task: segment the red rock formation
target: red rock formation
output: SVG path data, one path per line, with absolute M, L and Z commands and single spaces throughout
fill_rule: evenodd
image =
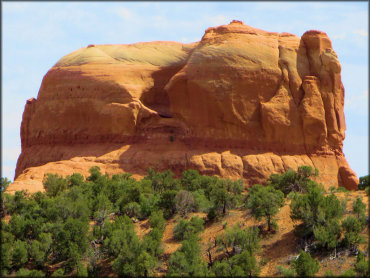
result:
M 343 113 L 344 91 L 340 75 L 341 67 L 327 34 L 319 31 L 308 31 L 300 38 L 291 34 L 266 32 L 246 25 L 239 21 L 234 21 L 227 25 L 209 28 L 199 43 L 187 44 L 172 42 L 157 42 L 126 45 L 90 45 L 65 56 L 45 75 L 37 98 L 27 101 L 21 127 L 22 153 L 18 161 L 16 172 L 16 181 L 8 190 L 23 188 L 33 191 L 42 189 L 41 181 L 45 172 L 66 174 L 81 172 L 87 175 L 87 169 L 96 164 L 109 174 L 127 171 L 143 176 L 151 165 L 160 170 L 171 168 L 176 174 L 188 168 L 194 168 L 205 174 L 244 179 L 248 185 L 265 182 L 270 173 L 280 173 L 290 168 L 296 169 L 301 165 L 310 165 L 319 169 L 321 182 L 327 187 L 340 185 L 352 189 L 357 187 L 358 179 L 346 162 L 342 149 L 346 126 Z

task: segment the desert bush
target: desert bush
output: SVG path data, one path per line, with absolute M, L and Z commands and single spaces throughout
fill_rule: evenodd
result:
M 370 271 L 369 261 L 365 259 L 365 258 L 364 254 L 360 251 L 357 256 L 356 259 L 355 270 L 357 274 L 363 277 L 369 277 Z
M 342 221 L 342 227 L 344 231 L 344 236 L 343 243 L 348 247 L 352 247 L 357 245 L 363 242 L 364 238 L 360 235 L 360 233 L 364 228 L 364 224 L 358 219 L 352 216 L 348 216 L 343 220 Z
M 208 211 L 212 206 L 212 202 L 209 200 L 207 198 L 205 194 L 203 189 L 199 189 L 199 190 L 192 192 L 193 196 L 195 200 L 195 211 L 208 212 Z
M 140 205 L 136 202 L 129 202 L 123 209 L 123 213 L 125 213 L 128 217 L 133 218 L 131 217 L 140 218 Z
M 355 277 L 356 275 L 356 273 L 354 269 L 353 268 L 349 268 L 351 269 L 348 269 L 342 272 L 339 276 L 340 277 Z
M 349 190 L 344 187 L 340 186 L 337 188 L 337 192 L 349 192 Z
M 294 220 L 301 220 L 306 230 L 306 234 L 313 233 L 313 228 L 320 226 L 326 226 L 329 221 L 333 219 L 340 219 L 344 212 L 343 208 L 340 202 L 337 197 L 333 194 L 326 196 L 323 195 L 323 189 L 318 186 L 313 184 L 313 185 L 308 187 L 307 193 L 303 194 L 297 194 L 292 200 L 290 205 L 291 211 L 291 218 Z
M 162 209 L 163 209 L 163 214 L 166 219 L 168 219 L 174 215 L 176 210 L 176 207 L 175 198 L 177 194 L 177 191 L 173 190 L 165 190 L 160 196 L 160 198 L 158 202 L 158 207 Z
M 57 174 L 46 174 L 45 178 L 44 176 L 43 184 L 47 195 L 53 197 L 54 197 L 60 193 L 68 188 L 68 181 L 61 176 L 60 176 Z
M 12 256 L 12 265 L 17 269 L 21 268 L 22 267 L 27 263 L 28 259 L 27 245 L 26 242 L 20 240 L 16 240 L 14 243 L 13 247 Z
M 199 245 L 197 235 L 192 234 L 182 242 L 182 246 L 175 252 L 171 255 L 168 261 L 168 269 L 167 276 L 175 276 L 173 275 L 181 276 L 195 276 L 193 277 L 201 276 L 205 276 L 208 272 L 207 266 L 206 262 L 202 261 L 201 256 L 201 249 Z
M 201 176 L 197 170 L 187 169 L 189 170 L 185 170 L 182 174 L 182 177 L 181 184 L 184 189 L 190 191 L 195 191 L 201 188 Z
M 175 202 L 176 210 L 181 216 L 185 216 L 190 212 L 191 212 L 195 211 L 196 207 L 196 202 L 192 194 L 188 191 L 184 190 L 180 190 L 177 194 L 175 198 Z
M 277 275 L 280 275 L 284 277 L 292 277 L 296 276 L 295 270 L 292 268 L 286 268 L 280 265 L 278 265 L 277 267 L 276 265 Z
M 258 220 L 265 218 L 267 222 L 268 230 L 269 231 L 271 230 L 273 217 L 278 212 L 280 207 L 284 204 L 284 194 L 279 190 L 275 189 L 271 186 L 254 185 L 250 190 L 247 197 L 246 206 L 250 209 L 253 216 Z
M 149 221 L 150 225 L 153 229 L 156 228 L 157 228 L 162 231 L 164 230 L 166 223 L 166 221 L 163 216 L 163 212 L 161 211 L 154 211 L 149 218 Z
M 318 261 L 313 259 L 310 254 L 303 251 L 301 251 L 298 257 L 293 263 L 294 268 L 298 276 L 302 277 L 313 276 L 317 273 L 320 267 L 319 263 Z
M 358 219 L 359 219 L 365 216 L 366 208 L 366 206 L 359 197 L 353 202 L 353 211 Z
M 200 218 L 197 216 L 190 218 L 190 222 L 184 219 L 180 219 L 178 223 L 174 228 L 174 238 L 177 240 L 182 240 L 186 238 L 190 235 L 192 234 L 196 234 L 204 230 L 204 220 Z
M 45 275 L 42 271 L 38 270 L 31 270 L 23 268 L 20 268 L 15 275 L 15 277 L 45 277 Z
M 267 183 L 276 189 L 282 191 L 286 197 L 290 192 L 298 192 L 302 193 L 306 192 L 308 184 L 313 181 L 311 181 L 310 177 L 318 176 L 319 173 L 317 169 L 313 169 L 312 167 L 308 166 L 299 166 L 297 172 L 291 169 L 282 174 L 271 174 L 269 178 Z
M 4 177 L 0 177 L 0 190 L 1 192 L 5 191 L 7 187 L 11 184 L 11 181 L 7 179 L 9 178 Z
M 366 176 L 360 177 L 359 180 L 358 189 L 361 190 L 365 190 L 365 189 L 370 187 L 370 176 L 368 175 Z

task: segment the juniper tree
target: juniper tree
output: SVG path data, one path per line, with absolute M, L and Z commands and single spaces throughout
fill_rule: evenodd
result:
M 265 218 L 267 222 L 268 230 L 269 232 L 271 229 L 271 225 L 273 220 L 273 216 L 276 215 L 280 208 L 284 203 L 284 194 L 279 190 L 274 189 L 272 186 L 263 186 L 257 184 L 251 188 L 248 194 L 246 206 L 250 209 L 253 216 L 258 220 Z

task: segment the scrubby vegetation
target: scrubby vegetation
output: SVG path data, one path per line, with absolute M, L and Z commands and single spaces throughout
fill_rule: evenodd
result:
M 157 172 L 152 168 L 141 181 L 133 179 L 129 173 L 110 176 L 102 174 L 98 167 L 92 167 L 86 180 L 80 173 L 65 177 L 54 174 L 46 174 L 44 181 L 45 192 L 30 194 L 21 190 L 12 195 L 2 192 L 2 202 L 1 207 L 4 218 L 1 223 L 1 276 L 13 275 L 20 276 L 61 276 L 65 275 L 86 276 L 106 275 L 106 271 L 123 276 L 152 276 L 166 262 L 168 276 L 257 276 L 264 261 L 258 258 L 261 254 L 260 238 L 279 230 L 275 217 L 285 202 L 290 202 L 291 218 L 297 222 L 295 233 L 304 243 L 302 250 L 289 269 L 279 266 L 277 274 L 288 276 L 312 276 L 319 270 L 320 266 L 314 255 L 323 251 L 336 255 L 338 249 L 348 249 L 358 254 L 354 268 L 348 271 L 364 276 L 369 275 L 368 260 L 357 247 L 365 240 L 360 234 L 367 225 L 366 206 L 359 197 L 353 202 L 352 214 L 345 217 L 346 205 L 333 193 L 329 194 L 310 178 L 318 175 L 317 171 L 307 166 L 302 166 L 296 171 L 290 170 L 280 175 L 272 174 L 266 185 L 255 185 L 246 191 L 242 182 L 200 175 L 196 170 L 183 171 L 181 178 L 175 178 L 171 171 Z M 264 225 L 248 227 L 241 223 L 230 226 L 225 222 L 223 228 L 205 248 L 208 261 L 202 258 L 201 235 L 206 226 L 221 220 L 230 210 L 244 210 L 258 221 L 264 219 Z M 182 244 L 169 258 L 163 258 L 163 238 L 167 221 L 174 219 L 173 240 Z M 147 221 L 149 231 L 140 237 L 135 230 L 135 223 Z M 7 178 L 1 178 L 1 185 L 4 190 L 9 184 Z M 194 212 L 204 216 L 191 216 Z M 366 179 L 360 181 L 366 185 Z
M 11 216 L 9 222 L 2 221 L 2 274 L 6 275 L 15 272 L 19 275 L 30 275 L 37 274 L 50 275 L 50 265 L 58 265 L 59 269 L 53 273 L 57 275 L 99 275 L 99 261 L 106 260 L 111 263 L 113 272 L 120 275 L 147 276 L 152 274 L 162 253 L 161 244 L 166 220 L 176 214 L 184 218 L 190 212 L 203 211 L 208 212 L 212 210 L 215 218 L 223 215 L 230 209 L 241 203 L 242 182 L 220 179 L 216 177 L 201 176 L 197 171 L 189 170 L 184 172 L 181 179 L 175 179 L 171 171 L 159 172 L 150 169 L 147 176 L 141 181 L 134 180 L 130 174 L 114 175 L 110 177 L 101 173 L 99 167 L 92 167 L 86 181 L 83 176 L 77 173 L 64 178 L 56 174 L 46 174 L 44 181 L 45 192 L 29 195 L 22 191 L 17 192 L 13 195 L 3 193 L 2 204 L 4 214 Z M 198 217 L 194 217 L 189 220 L 181 219 L 177 225 L 173 236 L 178 240 L 183 240 L 183 246 L 174 256 L 181 256 L 185 254 L 189 266 L 197 267 L 191 256 L 199 255 L 195 249 L 199 239 L 192 237 L 204 229 L 204 220 Z M 133 222 L 148 219 L 152 230 L 141 239 L 136 235 Z M 2 179 L 2 186 L 6 187 L 9 183 L 7 179 Z M 168 270 L 175 271 L 176 267 L 172 265 Z M 186 263 L 182 261 L 174 260 L 178 263 Z

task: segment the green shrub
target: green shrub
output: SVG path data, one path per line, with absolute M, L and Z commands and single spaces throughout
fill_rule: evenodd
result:
M 35 270 L 31 270 L 23 268 L 21 268 L 16 274 L 15 276 L 18 277 L 45 277 L 45 273 L 41 272 L 43 271 Z
M 212 222 L 216 220 L 218 217 L 219 216 L 217 208 L 214 206 L 213 206 L 209 208 L 208 211 L 207 215 L 207 219 Z
M 361 190 L 365 190 L 365 189 L 370 187 L 370 176 L 368 175 L 366 176 L 360 177 L 359 180 L 358 189 Z
M 204 230 L 204 220 L 201 218 L 197 216 L 195 216 L 191 218 L 189 223 L 191 228 L 194 233 L 197 233 Z
M 21 268 L 22 267 L 27 263 L 28 259 L 27 245 L 26 242 L 18 240 L 14 243 L 13 247 L 12 256 L 12 265 L 17 269 Z
M 174 238 L 177 240 L 181 240 L 185 239 L 188 235 L 193 234 L 197 234 L 202 231 L 204 230 L 204 220 L 200 218 L 197 216 L 190 218 L 190 222 L 184 219 L 180 219 L 178 223 L 174 228 Z
M 360 217 L 365 215 L 366 207 L 366 206 L 359 197 L 353 202 L 353 212 L 356 214 L 357 218 L 361 218 Z
M 123 213 L 124 213 L 131 218 L 133 217 L 138 218 L 140 218 L 140 205 L 136 202 L 129 202 L 123 209 Z
M 1 271 L 3 271 L 6 269 L 10 269 L 11 267 L 12 252 L 11 247 L 12 249 L 12 243 L 2 242 L 1 245 L 1 253 L 0 260 Z M 4 276 L 5 278 L 5 275 Z
M 204 190 L 206 196 L 208 196 L 210 201 L 212 201 L 217 217 L 221 212 L 224 216 L 228 209 L 234 208 L 241 203 L 241 194 L 243 186 L 241 181 L 236 181 L 234 182 L 228 179 L 216 179 L 214 180 L 208 180 L 210 182 Z
M 49 174 L 49 173 L 44 176 L 43 184 L 47 195 L 53 197 L 57 196 L 60 193 L 68 188 L 68 181 L 61 176 L 60 176 L 57 174 Z
M 157 194 L 141 194 L 140 197 L 139 201 L 140 205 L 140 212 L 141 216 L 145 218 L 150 216 L 157 208 L 157 205 L 160 199 L 160 196 Z
M 365 258 L 364 254 L 360 251 L 358 254 L 356 259 L 355 270 L 358 275 L 365 277 L 369 277 L 370 271 L 369 261 L 365 259 Z
M 269 232 L 271 230 L 273 217 L 278 212 L 280 207 L 284 204 L 284 194 L 279 190 L 277 190 L 270 186 L 254 185 L 250 190 L 248 194 L 246 206 L 250 209 L 253 216 L 259 221 L 262 217 L 266 219 Z
M 212 267 L 212 274 L 213 274 L 217 277 L 223 277 L 230 276 L 231 268 L 231 267 L 227 260 L 222 260 L 224 261 L 216 261 Z
M 326 248 L 328 250 L 335 248 L 338 246 L 340 237 L 341 235 L 341 228 L 338 220 L 336 219 L 331 219 L 325 225 L 315 226 L 313 230 L 315 239 L 322 248 Z
M 206 262 L 202 261 L 201 256 L 201 249 L 199 245 L 197 235 L 189 235 L 189 237 L 182 242 L 182 246 L 175 252 L 171 255 L 168 261 L 168 269 L 167 276 L 175 276 L 204 276 L 208 273 Z
M 345 233 L 344 232 L 344 237 L 343 241 L 346 247 L 347 246 L 348 247 L 355 246 L 363 242 L 363 238 L 360 234 L 364 227 L 363 223 L 358 219 L 352 216 L 347 216 L 342 222 L 342 227 Z
M 159 230 L 163 231 L 166 225 L 166 221 L 163 216 L 163 212 L 161 211 L 154 211 L 149 218 L 149 222 L 151 227 L 154 229 L 154 228 L 158 228 Z
M 258 274 L 259 270 L 256 259 L 249 251 L 245 250 L 240 254 L 235 255 L 229 259 L 229 263 L 231 266 L 232 271 L 232 275 L 246 277 L 246 276 L 250 277 L 255 276 Z
M 252 254 L 260 249 L 259 242 L 259 229 L 250 227 L 242 230 L 238 222 L 231 229 L 226 227 L 226 232 L 223 234 L 218 234 L 216 237 L 216 243 L 224 250 L 231 255 L 235 254 L 237 249 L 241 252 L 245 250 Z M 231 253 L 226 250 L 230 250 L 231 248 Z
M 42 245 L 38 240 L 34 240 L 31 245 L 29 249 L 29 256 L 32 261 L 33 259 L 33 261 L 37 267 L 42 267 L 44 264 L 46 260 L 46 254 L 44 249 L 43 251 L 43 247 Z
M 3 192 L 5 191 L 7 187 L 11 184 L 11 181 L 7 179 L 9 178 L 4 177 L 0 177 L 0 191 Z
M 94 182 L 98 180 L 102 175 L 100 171 L 100 167 L 96 166 L 94 166 L 89 169 L 90 175 L 91 176 L 87 177 L 87 181 L 91 181 Z
M 276 265 L 277 275 L 280 275 L 286 277 L 294 277 L 296 274 L 294 269 L 290 268 L 284 268 L 283 266 L 279 265 L 277 267 Z
M 164 252 L 161 246 L 162 244 L 163 231 L 158 228 L 154 228 L 146 235 L 145 235 L 142 241 L 142 249 L 153 256 L 157 257 Z
M 182 177 L 181 184 L 184 189 L 190 191 L 195 191 L 201 188 L 201 177 L 198 171 L 197 170 L 187 169 L 189 170 L 185 170 L 182 174 Z
M 86 265 L 85 267 L 82 263 L 79 263 L 77 266 L 77 271 L 76 273 L 77 277 L 88 277 L 88 273 Z
M 26 193 L 23 189 L 22 191 L 16 191 L 14 195 L 2 192 L 2 204 L 6 213 L 9 214 L 23 214 L 23 212 L 28 202 L 27 198 L 26 197 Z
M 327 270 L 324 275 L 326 276 L 324 277 L 334 277 L 335 276 L 332 272 L 331 270 Z
M 203 189 L 200 189 L 191 193 L 193 194 L 195 201 L 195 211 L 207 212 L 212 206 L 212 202 L 209 200 L 207 198 L 205 194 Z
M 327 226 L 327 223 L 331 220 L 339 219 L 343 215 L 344 211 L 342 206 L 340 202 L 334 194 L 330 194 L 329 196 L 323 196 L 323 189 L 316 184 L 312 184 L 312 186 L 309 186 L 306 194 L 299 194 L 294 197 L 290 205 L 291 210 L 291 214 L 290 216 L 292 220 L 300 220 L 304 223 L 302 228 L 306 235 L 312 234 L 314 227 L 323 226 Z
M 355 277 L 356 275 L 356 271 L 355 273 L 354 269 L 350 268 L 352 269 L 349 269 L 345 271 L 340 274 L 340 277 Z
M 168 219 L 173 216 L 176 210 L 175 198 L 177 194 L 177 191 L 173 190 L 165 190 L 160 196 L 160 198 L 158 202 L 158 207 L 162 209 L 163 209 L 163 214 L 166 219 Z
M 337 192 L 349 192 L 349 190 L 344 187 L 340 186 L 337 188 Z
M 313 169 L 312 167 L 308 166 L 299 166 L 297 172 L 291 169 L 280 175 L 278 174 L 271 174 L 269 178 L 267 183 L 276 189 L 282 191 L 286 197 L 290 192 L 298 192 L 302 193 L 306 191 L 309 183 L 311 182 L 310 177 L 318 176 L 319 173 L 317 169 Z
M 98 223 L 102 224 L 107 217 L 113 212 L 113 205 L 106 195 L 102 194 L 104 193 L 100 193 L 96 198 L 94 208 L 94 219 L 98 221 Z
M 52 277 L 60 277 L 64 276 L 64 269 L 62 268 L 61 268 L 57 269 L 57 270 L 53 272 Z
M 84 176 L 78 173 L 75 173 L 70 176 L 67 176 L 66 178 L 68 182 L 68 188 L 70 188 L 76 186 L 81 186 L 83 184 L 84 180 Z
M 185 234 L 190 231 L 190 223 L 186 220 L 181 218 L 174 228 L 174 238 L 177 240 L 182 240 L 185 238 Z
M 286 197 L 287 199 L 291 200 L 296 196 L 296 192 L 293 191 L 289 193 Z
M 293 263 L 294 268 L 298 276 L 302 277 L 305 276 L 314 276 L 319 270 L 320 266 L 318 261 L 313 259 L 310 254 L 303 251 L 301 251 L 298 257 Z

